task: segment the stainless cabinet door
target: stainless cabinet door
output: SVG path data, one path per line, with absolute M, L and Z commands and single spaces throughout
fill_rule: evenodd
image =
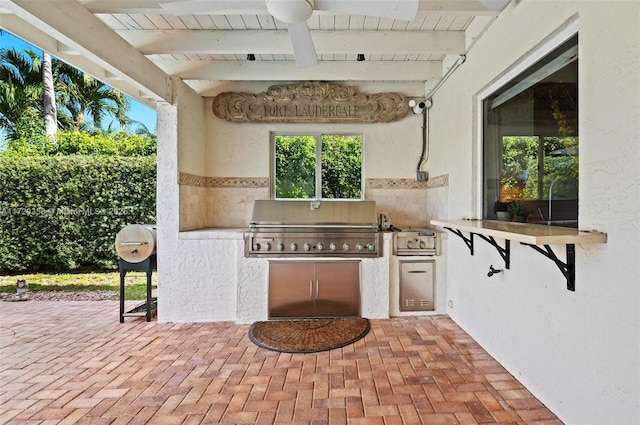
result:
M 305 262 L 270 262 L 269 267 L 268 313 L 269 318 L 274 318 L 313 317 L 315 314 L 315 289 L 314 268 L 313 263 Z
M 315 263 L 316 307 L 316 316 L 321 317 L 329 317 L 360 316 L 360 263 L 356 261 L 352 262 L 329 262 L 325 263 L 319 262 Z
M 434 261 L 400 261 L 400 311 L 429 311 L 434 310 Z
M 335 262 L 275 261 L 269 263 L 268 318 L 332 317 L 360 316 L 360 266 L 359 261 Z

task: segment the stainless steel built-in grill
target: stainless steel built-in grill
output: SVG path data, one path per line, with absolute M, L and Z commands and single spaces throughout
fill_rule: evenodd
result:
M 255 200 L 249 231 L 245 237 L 245 255 L 249 257 L 266 257 L 270 258 L 287 257 L 377 257 L 382 255 L 376 212 L 376 205 L 374 201 L 313 201 Z

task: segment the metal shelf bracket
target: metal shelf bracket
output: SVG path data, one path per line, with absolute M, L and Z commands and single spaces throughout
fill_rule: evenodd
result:
M 458 236 L 463 240 L 468 247 L 470 251 L 470 255 L 474 255 L 474 252 L 473 233 L 470 233 L 470 235 L 468 239 L 460 230 L 451 228 L 449 227 L 443 227 Z
M 523 245 L 529 246 L 553 261 L 560 270 L 566 279 L 567 283 L 567 290 L 571 291 L 575 291 L 575 244 L 566 244 L 566 262 L 561 261 L 554 252 L 549 245 L 545 244 L 543 250 L 540 246 L 523 242 L 519 242 Z M 461 230 L 443 226 L 443 227 L 462 239 L 470 250 L 470 254 L 474 256 L 474 242 L 473 240 L 474 234 L 485 240 L 495 248 L 504 260 L 506 269 L 510 269 L 510 240 L 506 238 L 504 248 L 500 246 L 492 236 L 488 236 L 478 233 L 469 232 L 469 238 L 463 234 Z
M 505 240 L 505 247 L 503 248 L 498 244 L 492 236 L 487 236 L 480 234 L 476 235 L 480 237 L 496 248 L 496 249 L 501 256 L 505 263 L 505 268 L 508 269 L 510 268 L 510 240 Z
M 519 242 L 523 245 L 527 245 L 553 261 L 566 279 L 567 290 L 575 292 L 576 280 L 576 257 L 575 244 L 596 244 L 607 243 L 607 234 L 595 231 L 587 231 L 563 227 L 548 227 L 535 224 L 498 222 L 494 220 L 472 219 L 462 219 L 458 220 L 430 220 L 430 224 L 444 228 L 461 237 L 473 252 L 473 238 L 474 234 L 478 235 L 496 248 L 505 262 L 505 269 L 510 267 L 510 241 Z M 566 251 L 566 259 L 562 262 L 550 246 L 563 244 Z M 505 240 L 504 248 L 498 244 L 494 238 Z M 463 235 L 462 231 L 471 234 L 468 238 Z
M 553 261 L 557 266 L 565 277 L 567 282 L 567 290 L 571 291 L 575 291 L 575 244 L 566 244 L 566 263 L 559 260 L 549 245 L 544 245 L 545 250 L 539 247 L 539 246 L 521 242 L 521 244 L 529 246 Z
M 460 230 L 447 227 L 444 228 L 448 230 L 458 236 L 463 240 L 470 250 L 470 254 L 474 256 L 474 243 L 473 238 L 475 234 L 480 237 L 496 248 L 501 256 L 505 263 L 505 268 L 508 269 L 510 268 L 510 240 L 505 240 L 505 247 L 503 248 L 499 245 L 492 236 L 488 237 L 484 235 L 471 232 L 468 239 Z

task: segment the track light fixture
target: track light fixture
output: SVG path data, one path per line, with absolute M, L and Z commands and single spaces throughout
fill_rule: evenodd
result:
M 254 54 L 248 54 L 247 56 L 247 60 L 250 61 L 255 61 L 255 59 L 256 59 Z
M 364 54 L 361 53 L 357 55 L 357 61 L 365 61 L 365 57 Z

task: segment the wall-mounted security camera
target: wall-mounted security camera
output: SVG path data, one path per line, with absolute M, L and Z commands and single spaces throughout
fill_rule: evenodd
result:
M 421 114 L 425 111 L 424 110 L 430 107 L 431 103 L 430 99 L 426 99 L 426 100 L 418 102 L 414 100 L 410 100 L 408 104 L 412 109 L 414 114 Z

